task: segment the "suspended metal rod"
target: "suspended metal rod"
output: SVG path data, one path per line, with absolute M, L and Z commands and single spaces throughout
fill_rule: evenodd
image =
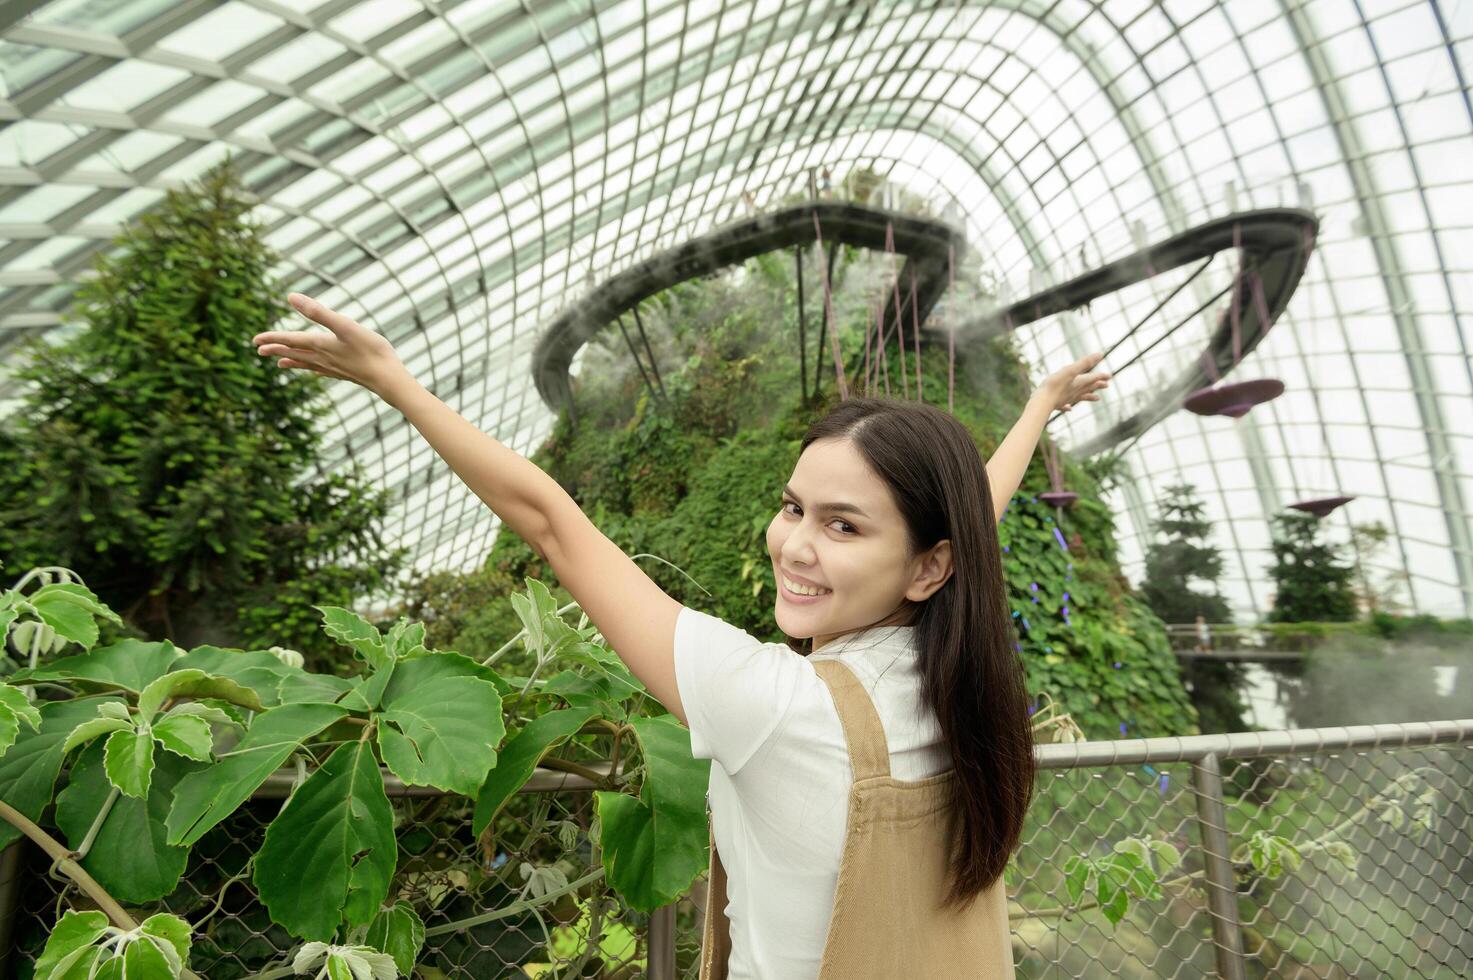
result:
M 637 304 L 631 309 L 644 346 L 649 358 L 652 372 L 659 388 L 662 399 L 667 398 L 663 383 L 658 371 L 658 365 L 649 344 Z
M 804 248 L 800 245 L 794 245 L 794 251 L 797 287 L 800 364 L 799 378 L 800 384 L 800 394 L 804 405 L 808 405 L 806 374 L 806 317 L 802 253 Z M 810 181 L 812 176 L 810 171 Z
M 615 321 L 637 366 L 647 388 L 653 397 L 658 394 L 647 373 L 640 357 L 630 338 L 621 315 Z
M 887 223 L 885 249 L 891 260 L 891 271 L 899 357 L 899 371 L 902 388 L 902 398 L 908 398 L 908 387 L 904 332 L 903 327 L 903 310 L 900 295 L 899 283 L 900 277 L 899 271 L 895 266 L 895 252 L 893 224 Z M 888 391 L 888 367 L 886 378 Z
M 826 261 L 823 273 L 823 279 L 825 295 L 824 314 L 816 354 L 815 378 L 813 393 L 816 402 L 819 394 L 823 362 L 821 354 L 827 332 L 832 311 L 831 297 L 837 240 L 832 240 L 828 243 Z M 816 239 L 821 249 L 823 245 L 821 237 L 818 233 L 818 220 L 815 214 Z M 841 374 L 837 376 L 840 382 L 841 397 L 847 397 Z M 840 370 L 837 349 L 835 355 L 836 371 Z M 837 348 L 837 341 L 833 344 Z
M 1239 287 L 1236 280 L 1207 300 L 1195 311 L 1162 336 L 1140 352 L 1124 366 L 1128 366 L 1138 360 L 1183 324 L 1199 314 L 1208 306 L 1220 299 L 1227 291 Z M 1114 453 L 1121 458 L 1138 442 L 1149 428 L 1141 428 L 1130 440 L 1125 446 Z M 1051 423 L 1064 413 L 1057 412 L 1048 421 L 1046 425 Z

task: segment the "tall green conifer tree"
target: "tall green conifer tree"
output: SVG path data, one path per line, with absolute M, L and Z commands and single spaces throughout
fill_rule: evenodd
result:
M 1158 517 L 1154 524 L 1157 533 L 1165 538 L 1151 543 L 1146 552 L 1146 576 L 1141 590 L 1152 610 L 1167 623 L 1192 625 L 1200 614 L 1209 624 L 1231 622 L 1229 606 L 1217 591 L 1223 558 L 1210 541 L 1212 525 L 1205 517 L 1205 506 L 1188 483 L 1166 486 L 1165 495 L 1158 503 Z M 1202 732 L 1244 731 L 1248 726 L 1244 716 L 1246 706 L 1240 696 L 1245 670 L 1243 665 L 1195 658 L 1183 664 L 1183 677 L 1199 714 Z M 1200 582 L 1204 588 L 1193 588 L 1193 581 Z
M 275 327 L 290 312 L 271 271 L 280 259 L 266 246 L 238 177 L 228 164 L 164 200 L 124 230 L 76 294 L 66 338 L 55 344 L 41 338 L 6 356 L 29 383 L 19 410 L 0 423 L 0 554 L 13 577 L 38 564 L 72 567 L 138 634 L 188 647 L 204 642 L 246 646 L 285 645 L 311 656 L 336 647 L 321 631 L 314 605 L 345 604 L 382 587 L 403 563 L 403 554 L 385 547 L 376 529 L 389 504 L 353 474 L 311 478 L 327 406 L 322 378 L 283 372 L 253 351 L 252 336 Z
M 1267 618 L 1273 622 L 1346 622 L 1356 618 L 1356 603 L 1353 585 L 1354 567 L 1343 559 L 1344 547 L 1325 541 L 1318 517 L 1298 512 L 1286 512 L 1273 518 L 1273 549 L 1274 561 L 1271 572 L 1276 588 L 1274 606 Z

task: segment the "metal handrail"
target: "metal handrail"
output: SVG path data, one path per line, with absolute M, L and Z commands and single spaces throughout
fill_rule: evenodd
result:
M 1387 747 L 1412 747 L 1473 741 L 1473 719 L 1368 725 L 1115 740 L 1036 745 L 1035 754 L 1040 769 L 1055 769 L 1126 764 L 1199 761 L 1212 754 L 1220 758 L 1246 758 L 1282 754 Z

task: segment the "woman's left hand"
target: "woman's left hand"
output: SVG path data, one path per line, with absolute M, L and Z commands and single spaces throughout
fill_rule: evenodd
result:
M 1096 393 L 1108 386 L 1111 372 L 1104 370 L 1096 370 L 1103 356 L 1099 351 L 1085 356 L 1048 376 L 1038 390 L 1037 395 L 1044 398 L 1053 410 L 1066 412 L 1082 401 L 1100 401 L 1100 395 Z

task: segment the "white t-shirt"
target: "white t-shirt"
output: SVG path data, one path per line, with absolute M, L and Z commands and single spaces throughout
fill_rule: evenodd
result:
M 837 884 L 852 776 L 843 730 L 831 694 L 812 666 L 814 660 L 840 659 L 855 672 L 874 703 L 887 737 L 893 778 L 915 781 L 953 768 L 933 713 L 921 699 L 912 627 L 871 628 L 834 641 L 806 659 L 781 643 L 765 643 L 720 619 L 685 606 L 675 622 L 674 657 L 679 693 L 688 719 L 694 757 L 711 759 L 709 794 L 714 838 L 729 880 L 727 913 L 731 926 L 730 980 L 810 980 L 818 975 Z

